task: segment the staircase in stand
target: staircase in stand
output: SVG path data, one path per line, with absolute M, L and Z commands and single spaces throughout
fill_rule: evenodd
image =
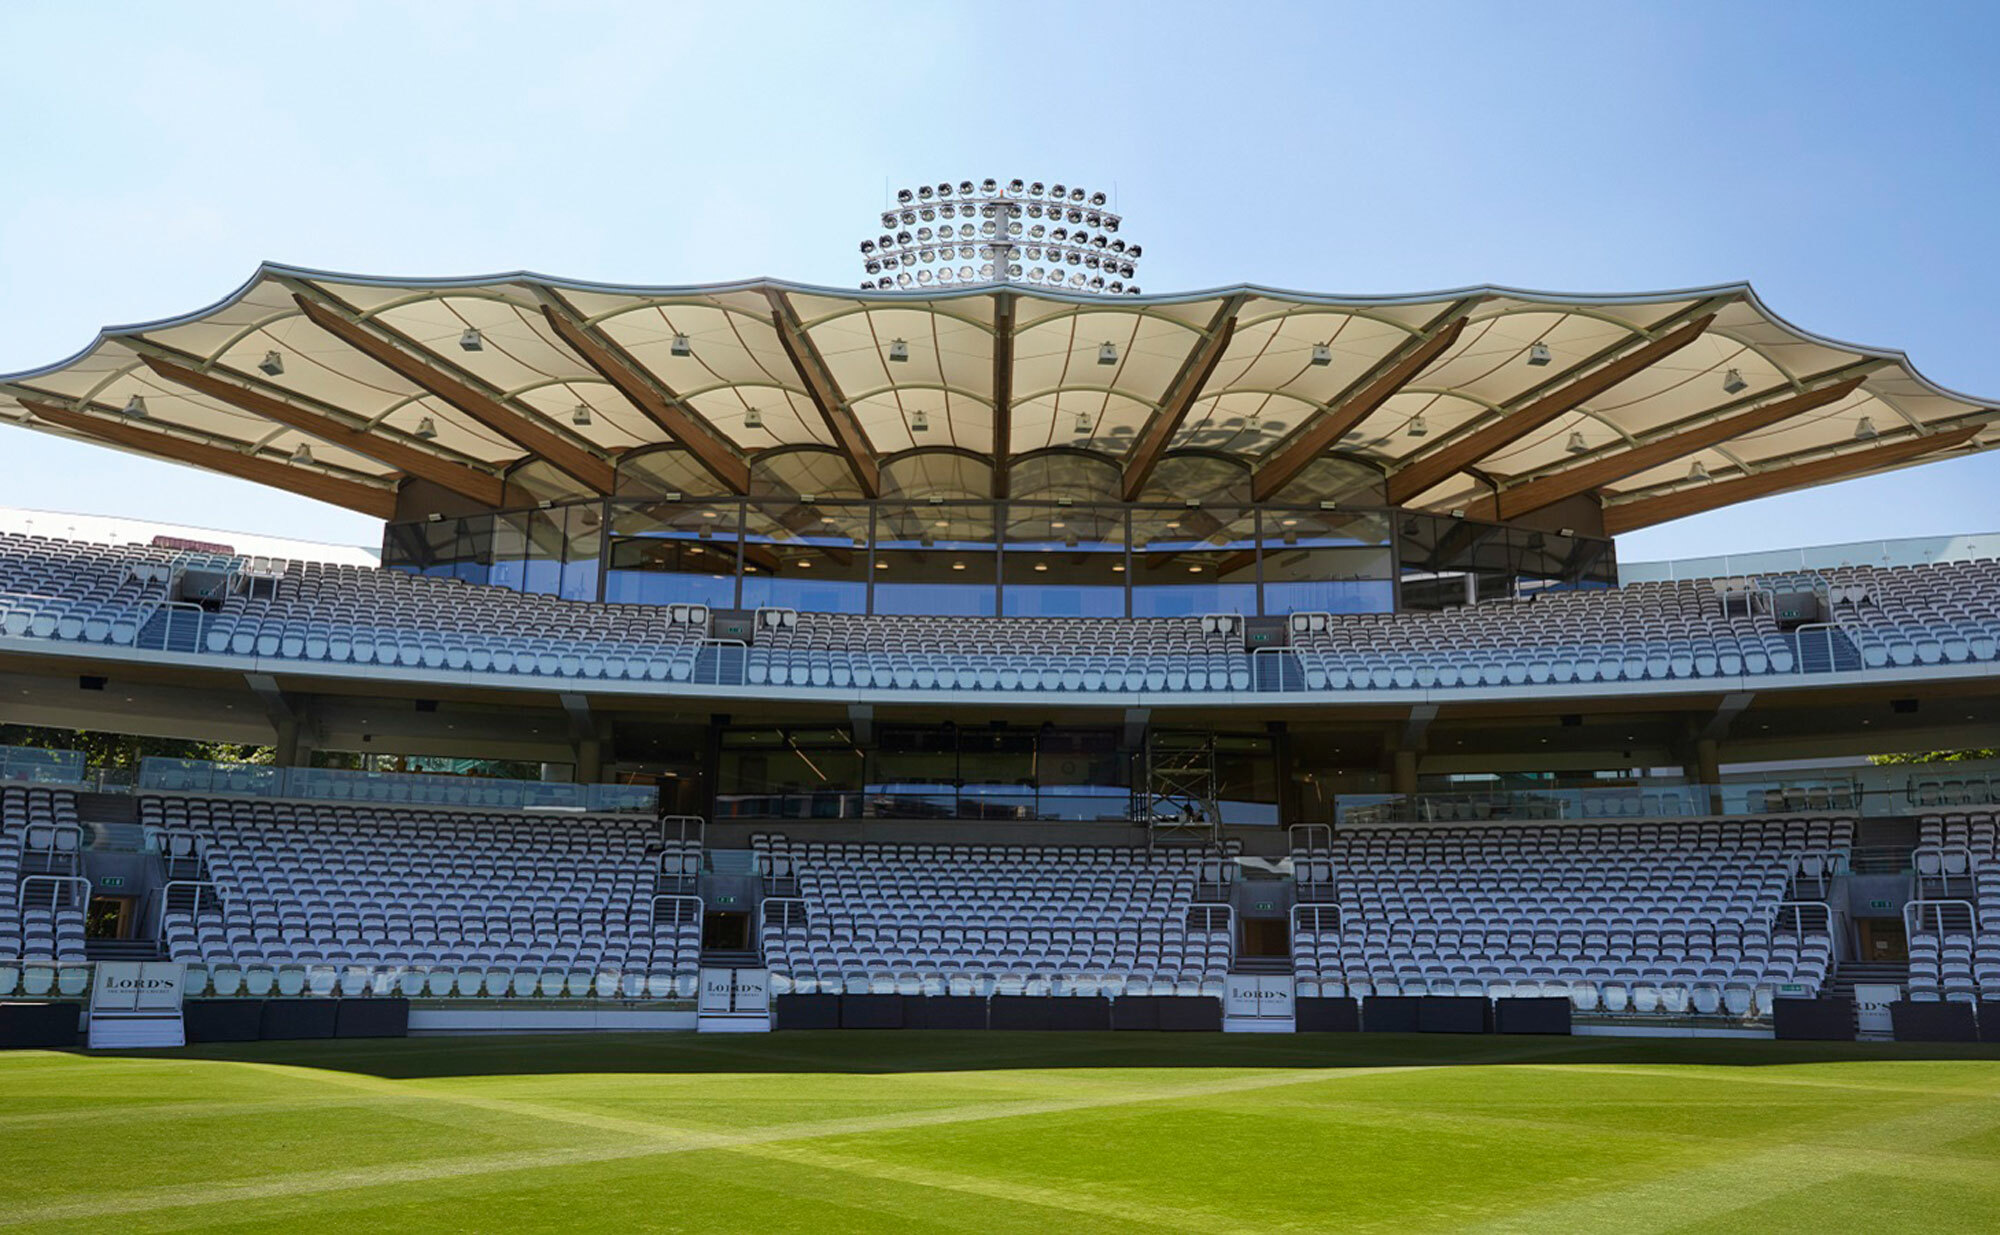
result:
M 87 961 L 138 962 L 163 960 L 163 950 L 156 940 L 136 939 L 94 939 L 85 940 Z
M 1905 962 L 1876 962 L 1840 961 L 1822 991 L 1823 997 L 1855 999 L 1855 988 L 1860 985 L 1892 985 L 1901 990 L 1906 989 L 1910 966 Z M 1861 1029 L 1859 1003 L 1856 999 L 1856 1028 L 1858 1036 L 1880 1038 L 1881 1034 L 1864 1034 Z
M 1245 974 L 1266 975 L 1291 975 L 1294 970 L 1292 958 L 1286 956 L 1238 956 L 1230 972 Z
M 1829 997 L 1853 998 L 1854 986 L 1864 984 L 1890 984 L 1902 986 L 1908 982 L 1909 968 L 1906 962 L 1874 962 L 1840 961 L 1823 989 L 1823 994 Z

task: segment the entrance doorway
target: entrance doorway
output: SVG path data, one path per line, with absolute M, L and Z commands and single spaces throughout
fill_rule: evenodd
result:
M 1249 957 L 1289 958 L 1291 954 L 1289 923 L 1286 919 L 1270 918 L 1245 918 L 1242 923 L 1242 956 Z
M 705 951 L 740 951 L 749 947 L 749 915 L 745 912 L 723 911 L 710 911 L 703 916 L 702 946 Z
M 1860 959 L 1869 963 L 1901 963 L 1908 961 L 1908 945 L 1904 921 L 1900 918 L 1861 918 L 1856 920 L 1861 955 Z
M 133 897 L 94 895 L 90 899 L 86 913 L 85 934 L 89 939 L 120 940 L 129 938 L 132 921 Z

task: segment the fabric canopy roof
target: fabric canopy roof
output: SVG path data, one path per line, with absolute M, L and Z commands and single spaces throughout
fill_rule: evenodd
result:
M 1775 317 L 1746 284 L 1643 295 L 1560 295 L 1487 287 L 1408 296 L 1333 297 L 1245 286 L 1181 295 L 1099 297 L 996 284 L 917 293 L 841 290 L 767 281 L 675 288 L 604 286 L 521 273 L 468 279 L 374 279 L 271 265 L 219 304 L 180 318 L 108 330 L 69 361 L 0 379 L 0 420 L 243 476 L 388 518 L 402 480 L 417 476 L 491 507 L 511 499 L 504 485 L 531 473 L 579 495 L 611 491 L 620 455 L 655 445 L 676 445 L 712 493 L 749 492 L 759 458 L 788 448 L 819 447 L 821 484 L 875 496 L 881 460 L 912 450 L 945 449 L 1003 463 L 1052 447 L 1093 452 L 1116 464 L 1134 497 L 1162 458 L 1190 449 L 1242 459 L 1259 500 L 1275 497 L 1314 460 L 1333 454 L 1380 468 L 1393 504 L 1510 519 L 1585 494 L 1598 499 L 1613 533 L 1771 493 L 1985 448 L 2000 439 L 1993 406 L 1927 382 L 1901 353 L 1822 340 Z

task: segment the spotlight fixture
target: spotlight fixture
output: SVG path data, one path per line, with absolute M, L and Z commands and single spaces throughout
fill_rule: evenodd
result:
M 124 407 L 124 413 L 128 416 L 136 418 L 146 418 L 149 414 L 144 396 L 135 394 L 130 397 Z
M 928 415 L 924 409 L 915 409 L 911 415 L 909 425 L 911 433 L 927 432 L 930 426 Z
M 1123 220 L 1107 208 L 1109 195 L 1076 187 L 989 177 L 896 190 L 896 207 L 879 215 L 885 231 L 859 242 L 860 256 L 869 278 L 861 284 L 863 290 L 1022 281 L 1095 294 L 1138 294 L 1140 289 L 1131 282 L 1141 247 L 1113 239 Z M 915 225 L 939 221 L 937 229 Z
M 1586 453 L 1589 448 L 1583 436 L 1580 431 L 1572 431 L 1568 439 L 1566 449 L 1569 453 L 1578 454 Z
M 439 435 L 433 418 L 429 416 L 421 417 L 413 435 L 421 440 L 433 440 Z
M 302 442 L 295 448 L 290 458 L 290 462 L 295 465 L 311 465 L 313 459 L 309 445 Z
M 745 408 L 743 419 L 744 428 L 763 428 L 763 418 L 760 409 L 754 406 Z
M 268 350 L 257 367 L 268 376 L 278 376 L 284 372 L 284 364 L 282 354 L 276 350 Z
M 672 338 L 670 346 L 670 354 L 677 357 L 686 357 L 691 355 L 691 346 L 688 335 L 681 333 L 675 333 Z
M 1546 343 L 1536 342 L 1530 345 L 1526 359 L 1529 365 L 1536 366 L 1546 366 L 1552 361 L 1552 351 Z
M 1114 342 L 1106 341 L 1099 346 L 1098 353 L 1098 364 L 1103 365 L 1116 365 L 1118 361 L 1118 349 Z
M 578 426 L 589 426 L 592 422 L 592 409 L 586 404 L 578 403 L 573 410 L 571 417 L 572 424 Z
M 1691 463 L 1688 474 L 1688 481 L 1698 483 L 1707 483 L 1711 478 L 1704 464 L 1700 460 L 1696 460 Z
M 1748 383 L 1743 377 L 1739 369 L 1731 368 L 1726 371 L 1723 387 L 1726 393 L 1734 394 L 1742 391 L 1748 387 Z
M 1857 421 L 1854 431 L 1854 440 L 1869 440 L 1877 437 L 1877 431 L 1870 417 L 1863 416 Z
M 1077 412 L 1074 429 L 1078 435 L 1090 435 L 1093 431 L 1092 419 L 1089 412 Z
M 1418 414 L 1412 418 L 1407 427 L 1406 432 L 1408 437 L 1419 438 L 1426 436 L 1428 432 L 1427 424 L 1422 414 Z
M 1317 343 L 1312 346 L 1311 353 L 1311 364 L 1318 366 L 1330 365 L 1332 358 L 1331 345 L 1324 343 Z
M 461 336 L 459 344 L 462 349 L 469 352 L 475 352 L 483 350 L 483 339 L 480 331 L 475 328 L 468 328 Z
M 889 344 L 888 359 L 892 362 L 907 362 L 909 358 L 909 348 L 907 342 L 901 338 L 896 338 Z

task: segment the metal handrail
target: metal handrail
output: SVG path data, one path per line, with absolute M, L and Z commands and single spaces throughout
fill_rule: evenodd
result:
M 697 815 L 683 815 L 668 814 L 659 816 L 660 833 L 663 844 L 669 839 L 668 832 L 673 831 L 672 839 L 684 844 L 691 839 L 697 847 L 705 847 L 705 817 Z
M 1316 917 L 1331 913 L 1335 920 L 1334 933 L 1344 933 L 1344 914 L 1338 903 L 1301 903 L 1292 905 L 1290 912 L 1291 928 L 1291 939 L 1295 948 L 1298 935 L 1301 929 L 1300 919 L 1303 912 L 1311 911 Z M 1324 925 L 1316 925 L 1313 929 L 1318 932 L 1324 932 Z
M 1793 933 L 1803 935 L 1812 929 L 1805 924 L 1808 913 L 1816 912 L 1820 918 L 1819 932 L 1831 935 L 1833 915 L 1831 907 L 1825 901 L 1781 901 L 1777 907 L 1773 922 L 1774 931 L 1780 926 L 1787 910 L 1791 911 Z
M 164 939 L 164 922 L 173 889 L 177 887 L 208 888 L 220 907 L 222 903 L 219 887 L 213 880 L 170 880 L 161 884 L 157 891 L 159 908 L 155 928 L 155 939 Z M 193 913 L 200 913 L 201 893 L 196 890 Z
M 1943 910 L 1947 907 L 1960 907 L 1965 910 L 1968 921 L 1968 934 L 1976 934 L 1979 927 L 1977 907 L 1972 901 L 1956 898 L 1923 899 L 1919 898 L 1906 902 L 1903 908 L 1906 938 L 1913 937 L 1920 932 L 1921 919 L 1926 911 L 1933 913 L 1936 923 L 1935 933 L 1942 935 L 1944 931 Z
M 802 897 L 771 896 L 762 898 L 757 902 L 756 935 L 760 957 L 763 958 L 765 942 L 764 936 L 769 922 L 769 907 L 773 905 L 786 905 L 795 904 L 800 906 L 800 915 L 809 926 L 810 915 L 807 901 Z
M 713 680 L 702 679 L 697 672 L 691 670 L 691 679 L 698 684 L 717 685 L 743 685 L 747 680 L 747 671 L 749 646 L 744 640 L 704 637 L 701 641 L 702 649 L 717 648 L 719 653 L 712 658 L 713 670 Z M 724 682 L 719 648 L 732 648 L 737 649 L 741 656 L 734 681 Z
M 661 902 L 682 902 L 691 903 L 694 907 L 693 921 L 699 927 L 705 914 L 705 906 L 701 897 L 695 895 L 679 894 L 660 894 L 652 897 L 649 905 L 650 927 L 656 930 L 659 923 L 659 907 Z
M 1910 852 L 1911 869 L 1919 881 L 1920 888 L 1924 880 L 1947 881 L 1956 878 L 1971 878 L 1976 860 L 1969 846 L 1959 845 L 1933 845 L 1917 847 Z M 1934 873 L 1927 873 L 1922 870 L 1920 859 L 1927 854 L 1938 858 L 1938 870 Z M 1952 855 L 1961 855 L 1964 861 L 1963 868 L 1955 872 L 1950 869 L 1946 860 Z
M 1321 851 L 1332 852 L 1333 830 L 1332 825 L 1325 823 L 1301 823 L 1287 826 L 1288 840 L 1293 851 L 1302 851 L 1310 855 Z M 1312 845 L 1312 838 L 1324 835 L 1324 843 L 1320 846 Z M 1305 835 L 1305 844 L 1300 843 L 1301 834 Z
M 1288 646 L 1266 646 L 1251 649 L 1251 688 L 1253 692 L 1272 693 L 1294 693 L 1292 688 L 1285 684 L 1286 679 L 1284 659 L 1288 657 L 1293 664 L 1299 680 L 1298 693 L 1309 689 L 1305 683 L 1305 668 L 1294 650 Z M 1262 661 L 1265 657 L 1279 657 L 1279 665 L 1272 675 L 1274 683 L 1268 686 L 1263 684 Z

